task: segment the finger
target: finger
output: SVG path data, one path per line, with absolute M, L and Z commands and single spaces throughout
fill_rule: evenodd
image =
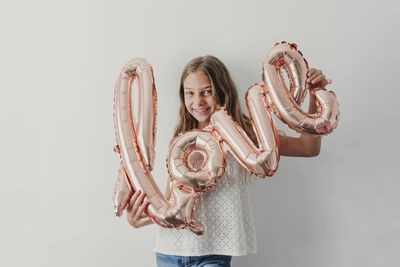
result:
M 318 76 L 317 78 L 313 79 L 311 83 L 314 84 L 316 84 L 317 83 L 325 80 L 325 76 L 323 75 Z
M 137 224 L 140 226 L 144 225 L 144 223 L 149 219 L 146 217 L 144 218 L 142 218 L 138 220 Z
M 324 80 L 320 83 L 322 87 L 326 87 L 327 85 L 331 84 L 331 80 L 325 80 L 327 79 Z
M 133 205 L 136 199 L 140 192 L 139 191 L 139 190 L 135 192 L 130 198 L 128 202 L 127 209 L 128 212 L 131 212 Z
M 307 77 L 309 77 L 317 70 L 313 68 L 312 68 L 308 70 L 310 71 L 307 72 Z
M 132 207 L 130 204 L 129 202 L 126 208 L 127 212 L 129 213 L 131 211 Z
M 129 205 L 132 209 L 132 207 L 133 205 L 140 193 L 140 190 L 137 190 L 133 195 L 130 200 Z
M 142 214 L 145 209 L 147 208 L 150 203 L 149 201 L 144 201 L 140 206 L 137 212 L 137 214 Z
M 136 201 L 133 208 L 134 212 L 134 220 L 138 220 L 144 216 L 146 216 L 146 214 L 143 215 L 142 212 L 143 212 L 143 208 L 142 207 L 145 201 L 144 202 L 145 193 L 142 193 L 142 194 Z
M 316 78 L 323 73 L 319 70 L 315 71 L 307 80 L 309 82 L 310 82 Z
M 139 213 L 137 211 L 139 207 L 142 203 L 144 198 L 146 195 L 146 194 L 141 192 L 139 197 L 136 200 L 133 206 L 133 211 L 134 209 L 135 213 Z

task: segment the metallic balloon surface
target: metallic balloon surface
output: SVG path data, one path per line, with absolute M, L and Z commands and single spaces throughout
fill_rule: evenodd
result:
M 297 50 L 297 45 L 283 42 L 275 45 L 268 55 L 263 65 L 263 77 L 268 89 L 268 101 L 274 109 L 279 118 L 291 128 L 301 133 L 305 133 L 315 135 L 320 135 L 329 134 L 337 127 L 339 115 L 339 108 L 335 93 L 322 88 L 317 88 L 311 91 L 311 97 L 316 97 L 318 109 L 317 114 L 309 114 L 301 110 L 300 106 L 304 98 L 307 91 L 305 90 L 308 66 L 300 51 Z M 289 74 L 290 82 L 290 91 L 285 85 L 281 70 L 284 69 Z
M 246 170 L 260 177 L 271 177 L 277 169 L 280 157 L 278 133 L 272 116 L 273 112 L 284 122 L 297 131 L 310 134 L 328 134 L 337 126 L 339 113 L 338 104 L 334 93 L 321 88 L 311 91 L 316 98 L 319 109 L 315 116 L 301 111 L 300 106 L 306 95 L 305 81 L 308 67 L 296 45 L 283 42 L 275 46 L 268 55 L 263 66 L 265 84 L 256 84 L 250 87 L 246 93 L 246 104 L 257 141 L 255 145 L 247 134 L 224 109 L 219 109 L 212 114 L 209 126 L 202 130 L 194 130 L 180 135 L 173 140 L 167 160 L 168 171 L 171 179 L 170 188 L 172 196 L 170 200 L 166 200 L 151 175 L 155 154 L 156 104 L 157 100 L 152 68 L 146 60 L 139 58 L 133 59 L 122 69 L 115 88 L 114 121 L 117 142 L 116 151 L 120 154 L 121 165 L 114 193 L 115 212 L 119 217 L 128 204 L 130 198 L 135 190 L 143 190 L 151 204 L 146 211 L 154 222 L 164 227 L 187 228 L 200 236 L 207 228 L 193 217 L 195 204 L 201 195 L 216 184 L 225 171 L 226 152 L 229 151 Z M 136 78 L 138 82 L 139 100 L 137 119 L 133 118 L 132 83 Z M 283 68 L 288 74 L 291 88 L 287 88 L 281 73 Z
M 121 216 L 123 212 L 123 211 L 127 206 L 132 195 L 133 191 L 127 176 L 123 167 L 121 166 L 119 169 L 117 178 L 114 189 L 114 197 L 113 195 L 114 203 L 114 212 L 116 216 Z
M 155 125 L 156 109 L 156 96 L 152 68 L 145 59 L 137 58 L 127 63 L 122 70 L 116 84 L 114 100 L 114 122 L 118 152 L 120 154 L 121 164 L 126 173 L 132 191 L 142 190 L 151 204 L 147 210 L 148 215 L 152 218 L 154 222 L 166 227 L 183 227 L 191 222 L 184 222 L 182 218 L 190 217 L 190 215 L 182 214 L 186 209 L 179 209 L 177 205 L 166 200 L 151 175 L 152 163 L 155 155 L 154 150 Z M 139 100 L 138 115 L 137 121 L 133 119 L 132 94 L 132 83 L 134 79 L 138 79 Z
M 225 151 L 229 150 L 243 167 L 252 173 L 260 177 L 271 177 L 278 168 L 279 157 L 279 142 L 277 132 L 270 109 L 265 101 L 266 87 L 261 84 L 255 84 L 249 88 L 246 94 L 246 103 L 253 128 L 257 138 L 258 148 L 256 146 L 243 129 L 223 110 L 216 111 L 211 117 L 211 124 L 215 130 L 215 135 L 220 137 Z
M 193 130 L 178 137 L 172 145 L 170 151 L 168 158 L 167 165 L 170 176 L 176 181 L 184 186 L 192 188 L 195 192 L 204 191 L 211 187 L 223 175 L 225 167 L 224 156 L 222 152 L 218 141 L 213 136 L 211 133 L 205 131 Z M 197 164 L 200 166 L 195 166 Z

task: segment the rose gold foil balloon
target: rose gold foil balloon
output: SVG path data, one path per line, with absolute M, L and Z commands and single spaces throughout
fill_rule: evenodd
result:
M 123 212 L 124 209 L 126 208 L 133 193 L 133 191 L 125 171 L 122 166 L 119 169 L 117 178 L 114 189 L 114 197 L 113 195 L 114 203 L 115 215 L 117 216 L 121 216 Z
M 246 103 L 251 120 L 252 125 L 257 137 L 258 145 L 258 149 L 253 143 L 244 130 L 223 110 L 216 111 L 211 117 L 211 123 L 214 127 L 215 131 L 222 140 L 224 149 L 231 151 L 240 164 L 249 171 L 258 176 L 263 177 L 271 177 L 277 169 L 280 156 L 279 151 L 279 143 L 276 128 L 270 110 L 265 101 L 265 86 L 261 84 L 256 84 L 249 88 L 246 94 Z
M 274 110 L 281 120 L 297 131 L 312 134 L 327 134 L 337 126 L 339 112 L 335 94 L 324 89 L 318 89 L 311 92 L 316 97 L 319 110 L 314 116 L 306 113 L 299 108 L 306 95 L 305 85 L 307 69 L 307 63 L 294 44 L 281 43 L 276 45 L 269 54 L 263 66 L 265 84 L 251 85 L 246 94 L 246 104 L 257 140 L 256 146 L 246 133 L 231 117 L 225 110 L 220 109 L 212 114 L 209 126 L 204 130 L 193 130 L 175 138 L 171 146 L 167 160 L 168 171 L 171 178 L 170 188 L 172 197 L 170 201 L 166 200 L 160 191 L 150 173 L 153 167 L 155 139 L 156 109 L 157 100 L 152 68 L 144 59 L 137 58 L 129 62 L 122 70 L 115 89 L 114 120 L 118 145 L 114 148 L 121 156 L 121 166 L 114 193 L 115 212 L 119 216 L 128 204 L 133 192 L 140 189 L 145 192 L 150 203 L 147 213 L 154 221 L 164 227 L 187 228 L 197 234 L 202 234 L 206 227 L 193 218 L 195 202 L 206 191 L 216 184 L 225 171 L 226 152 L 230 151 L 244 168 L 256 175 L 263 178 L 272 176 L 277 169 L 280 157 L 278 135 L 272 116 Z M 139 91 L 139 107 L 137 120 L 133 119 L 132 82 L 138 79 Z M 281 71 L 286 70 L 290 79 L 290 88 L 287 90 Z
M 156 94 L 152 70 L 151 66 L 144 59 L 138 58 L 129 62 L 122 70 L 116 84 L 115 91 L 114 120 L 117 143 L 117 149 L 121 158 L 121 164 L 128 178 L 128 182 L 131 186 L 132 191 L 142 190 L 151 204 L 147 210 L 148 215 L 152 218 L 154 222 L 166 227 L 174 227 L 178 228 L 187 227 L 197 233 L 201 233 L 201 226 L 191 220 L 192 208 L 191 194 L 187 194 L 187 196 L 179 198 L 179 195 L 170 202 L 165 199 L 151 175 L 152 164 L 154 157 L 155 117 L 156 111 Z M 133 118 L 132 96 L 132 84 L 135 78 L 138 80 L 139 100 L 139 106 L 137 124 Z M 123 207 L 117 208 L 118 216 L 122 213 L 119 209 Z M 121 201 L 116 198 L 117 207 Z
M 180 184 L 185 185 L 191 188 L 196 192 L 204 191 L 211 187 L 216 183 L 219 178 L 223 175 L 225 167 L 225 159 L 218 142 L 212 135 L 212 134 L 205 131 L 194 130 L 182 135 L 175 140 L 171 147 L 167 163 L 168 170 L 172 178 Z M 197 160 L 190 160 L 191 156 L 197 157 Z M 194 166 L 194 164 L 201 164 L 198 166 Z
M 339 114 L 338 104 L 335 93 L 322 88 L 318 88 L 311 91 L 311 97 L 316 97 L 318 109 L 317 114 L 309 114 L 301 110 L 300 106 L 304 98 L 307 91 L 305 89 L 308 67 L 307 63 L 295 44 L 290 44 L 283 42 L 275 45 L 268 55 L 263 65 L 264 79 L 268 89 L 268 101 L 274 109 L 279 118 L 291 128 L 301 133 L 306 133 L 316 135 L 320 135 L 327 134 L 337 127 Z M 282 76 L 281 69 L 285 69 L 289 75 L 291 86 L 290 90 L 287 89 Z

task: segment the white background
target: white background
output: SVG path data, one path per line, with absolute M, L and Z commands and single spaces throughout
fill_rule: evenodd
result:
M 0 266 L 156 266 L 153 248 L 157 225 L 134 230 L 124 218 L 114 217 L 111 197 L 118 166 L 118 156 L 111 151 L 115 143 L 112 114 L 114 84 L 121 68 L 131 57 L 144 57 L 153 65 L 159 99 L 156 167 L 153 174 L 163 191 L 166 178 L 165 160 L 168 143 L 177 120 L 179 78 L 184 65 L 193 57 L 209 54 L 219 57 L 228 67 L 239 89 L 242 104 L 245 90 L 254 83 L 261 81 L 261 65 L 273 43 L 284 40 L 297 43 L 311 66 L 321 69 L 334 82 L 328 88 L 336 92 L 340 105 L 341 116 L 338 128 L 329 136 L 323 138 L 322 150 L 318 158 L 282 158 L 278 173 L 270 180 L 258 180 L 251 186 L 257 228 L 258 254 L 233 259 L 233 266 L 314 267 L 399 266 L 400 236 L 398 153 L 400 149 L 398 116 L 399 112 L 399 11 L 395 1 L 235 1 L 48 1 L 2 1 L 0 8 L 1 46 L 0 52 L 1 114 L 1 168 L 0 201 L 1 205 L 0 238 Z

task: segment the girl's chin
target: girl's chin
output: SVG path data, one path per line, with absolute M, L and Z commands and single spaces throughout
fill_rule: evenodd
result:
M 208 119 L 204 119 L 196 118 L 198 122 L 199 123 L 203 123 L 201 124 L 207 123 L 208 125 L 209 121 Z
M 192 115 L 199 121 L 204 121 L 209 119 L 210 118 L 210 114 L 209 110 L 203 114 L 201 114 L 194 112 Z
M 210 121 L 210 116 L 197 116 L 199 115 L 195 116 L 195 118 L 198 122 L 199 123 L 207 123 L 207 125 Z

